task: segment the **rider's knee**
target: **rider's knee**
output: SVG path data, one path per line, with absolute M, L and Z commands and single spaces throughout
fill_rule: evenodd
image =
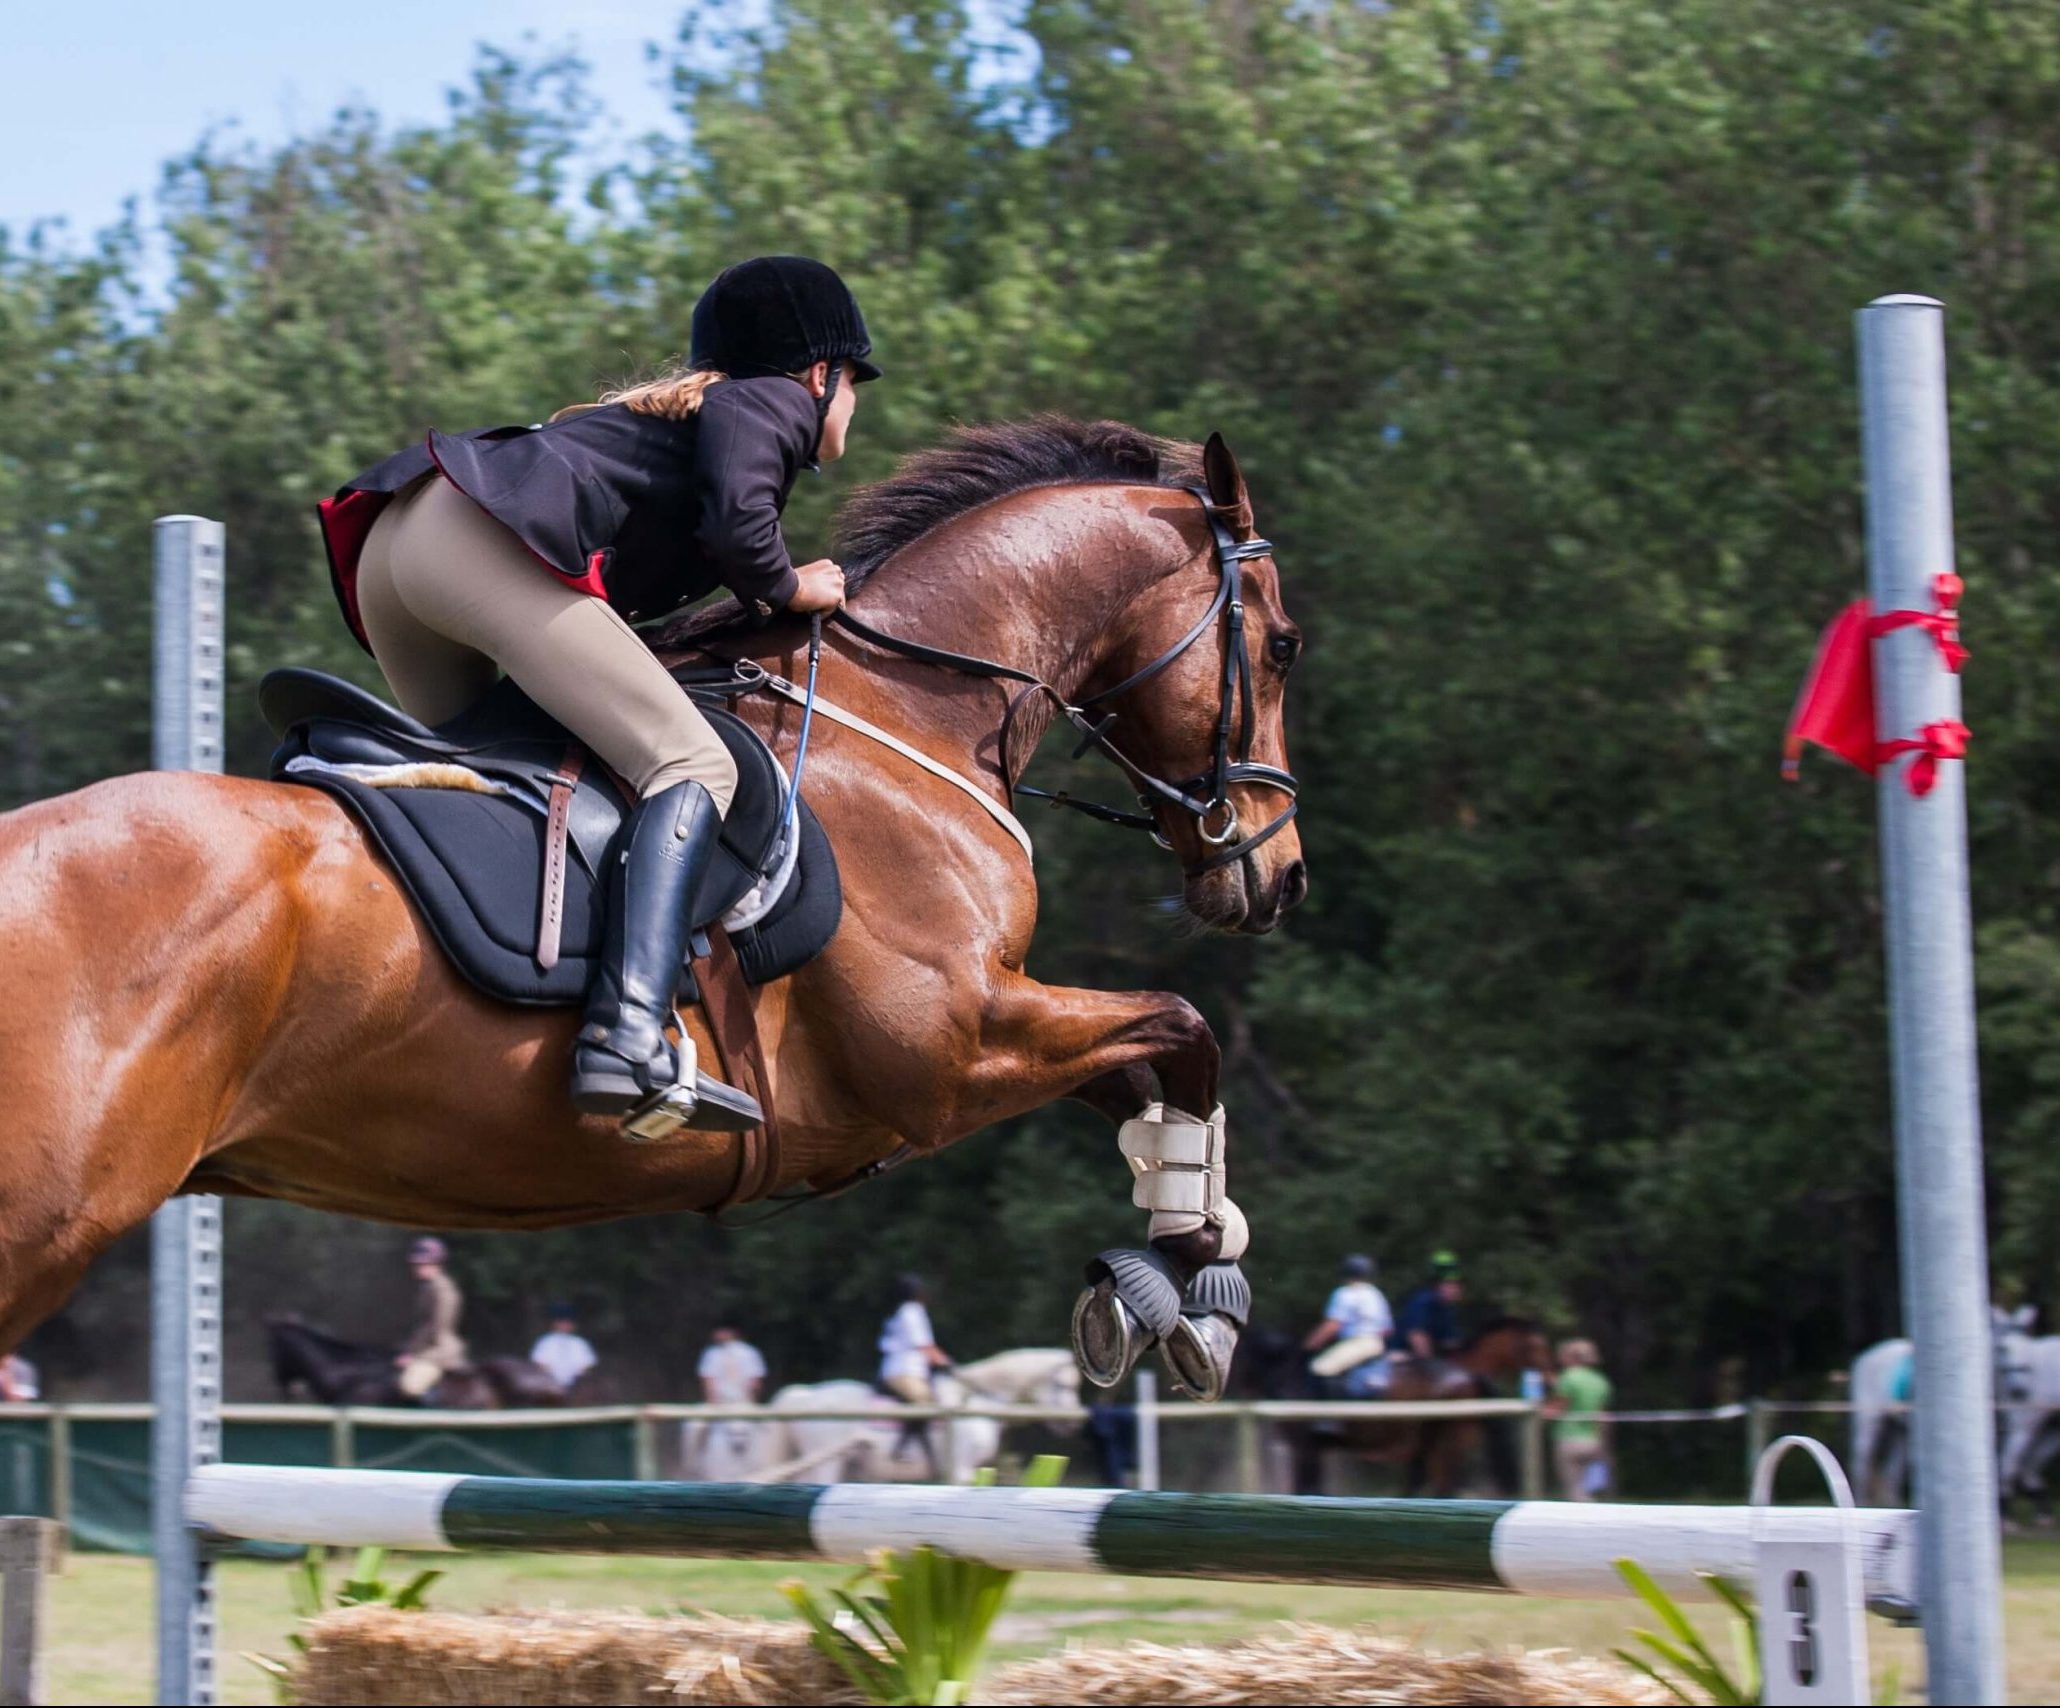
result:
M 686 781 L 698 782 L 707 790 L 720 814 L 726 818 L 738 787 L 738 772 L 735 760 L 722 742 L 710 729 L 705 739 L 676 747 L 642 778 L 632 780 L 641 799 Z

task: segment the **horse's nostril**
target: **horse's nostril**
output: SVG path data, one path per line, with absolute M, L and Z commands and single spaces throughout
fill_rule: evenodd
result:
M 1284 870 L 1278 884 L 1278 905 L 1282 912 L 1295 908 L 1307 897 L 1309 884 L 1305 861 L 1297 860 Z

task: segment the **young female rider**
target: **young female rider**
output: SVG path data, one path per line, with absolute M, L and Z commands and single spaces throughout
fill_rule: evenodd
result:
M 830 267 L 799 257 L 773 255 L 724 270 L 695 306 L 688 364 L 537 425 L 428 436 L 348 483 L 320 507 L 336 592 L 351 630 L 377 661 L 402 709 L 429 725 L 457 717 L 505 673 L 628 784 L 637 799 L 609 885 L 607 933 L 572 1063 L 572 1101 L 585 1113 L 622 1115 L 676 1082 L 681 1063 L 666 1036 L 696 893 L 736 786 L 736 768 L 713 728 L 629 626 L 724 585 L 763 613 L 828 611 L 843 602 L 843 571 L 827 558 L 795 567 L 782 537 L 780 515 L 799 470 L 842 455 L 858 383 L 879 376 L 857 301 Z M 753 1125 L 746 1098 L 703 1077 L 701 1125 Z

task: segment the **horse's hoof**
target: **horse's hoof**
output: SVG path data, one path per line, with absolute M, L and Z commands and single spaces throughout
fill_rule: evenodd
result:
M 1113 1388 L 1128 1374 L 1150 1343 L 1150 1338 L 1117 1293 L 1113 1281 L 1106 1278 L 1079 1294 L 1072 1316 L 1071 1339 L 1076 1361 L 1085 1380 L 1099 1388 Z
M 1252 1298 L 1249 1282 L 1236 1261 L 1212 1263 L 1195 1273 L 1187 1284 L 1182 1301 L 1182 1313 L 1188 1316 L 1224 1315 L 1240 1331 L 1248 1324 L 1251 1312 Z
M 1121 1381 L 1150 1347 L 1175 1329 L 1180 1320 L 1181 1290 L 1178 1274 L 1158 1252 L 1119 1249 L 1102 1252 L 1086 1270 L 1090 1286 L 1078 1297 L 1073 1314 L 1071 1336 L 1076 1359 L 1086 1380 L 1098 1387 L 1111 1388 Z
M 1178 1391 L 1204 1404 L 1218 1401 L 1225 1391 L 1239 1336 L 1237 1324 L 1221 1312 L 1204 1315 L 1183 1314 L 1172 1332 L 1161 1340 L 1161 1356 Z

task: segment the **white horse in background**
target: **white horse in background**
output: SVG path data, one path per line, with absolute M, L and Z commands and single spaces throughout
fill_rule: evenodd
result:
M 772 1395 L 763 1421 L 710 1422 L 700 1433 L 691 1456 L 689 1475 L 710 1482 L 972 1481 L 976 1472 L 997 1459 L 1004 1434 L 1001 1422 L 976 1415 L 936 1419 L 917 1430 L 902 1420 L 903 1404 L 857 1379 L 785 1386 Z M 939 1372 L 933 1384 L 937 1405 L 955 1410 L 985 1403 L 1078 1409 L 1080 1377 L 1071 1349 L 1033 1348 L 1006 1352 Z M 778 1413 L 816 1410 L 876 1412 L 878 1421 L 779 1417 Z
M 1898 1409 L 1897 1389 L 1904 1386 L 1912 1347 L 1908 1338 L 1895 1338 L 1870 1347 L 1855 1359 L 1850 1369 L 1849 1396 L 1852 1406 L 1852 1440 L 1848 1468 L 1859 1502 L 1866 1506 L 1899 1504 L 1909 1498 L 1910 1438 L 1907 1414 Z M 2025 1306 L 2013 1311 L 1990 1307 L 1995 1394 L 1998 1405 L 2009 1406 L 1999 1459 L 1999 1483 L 2006 1496 L 2017 1473 L 2011 1445 L 2022 1418 L 2030 1428 L 2014 1451 L 2015 1460 L 2025 1458 L 2039 1427 L 2023 1408 L 2038 1394 L 2039 1347 L 2060 1341 L 2060 1336 L 2035 1341 L 2030 1332 L 2036 1320 L 2036 1307 Z M 2051 1406 L 2060 1407 L 2060 1351 L 2056 1351 Z
M 2060 1367 L 2060 1335 L 2047 1335 L 2032 1341 L 2028 1371 L 2022 1393 L 2009 1395 L 1999 1470 L 2000 1493 L 2005 1500 L 2019 1493 L 2042 1501 L 2048 1493 L 2043 1472 L 2060 1450 Z

